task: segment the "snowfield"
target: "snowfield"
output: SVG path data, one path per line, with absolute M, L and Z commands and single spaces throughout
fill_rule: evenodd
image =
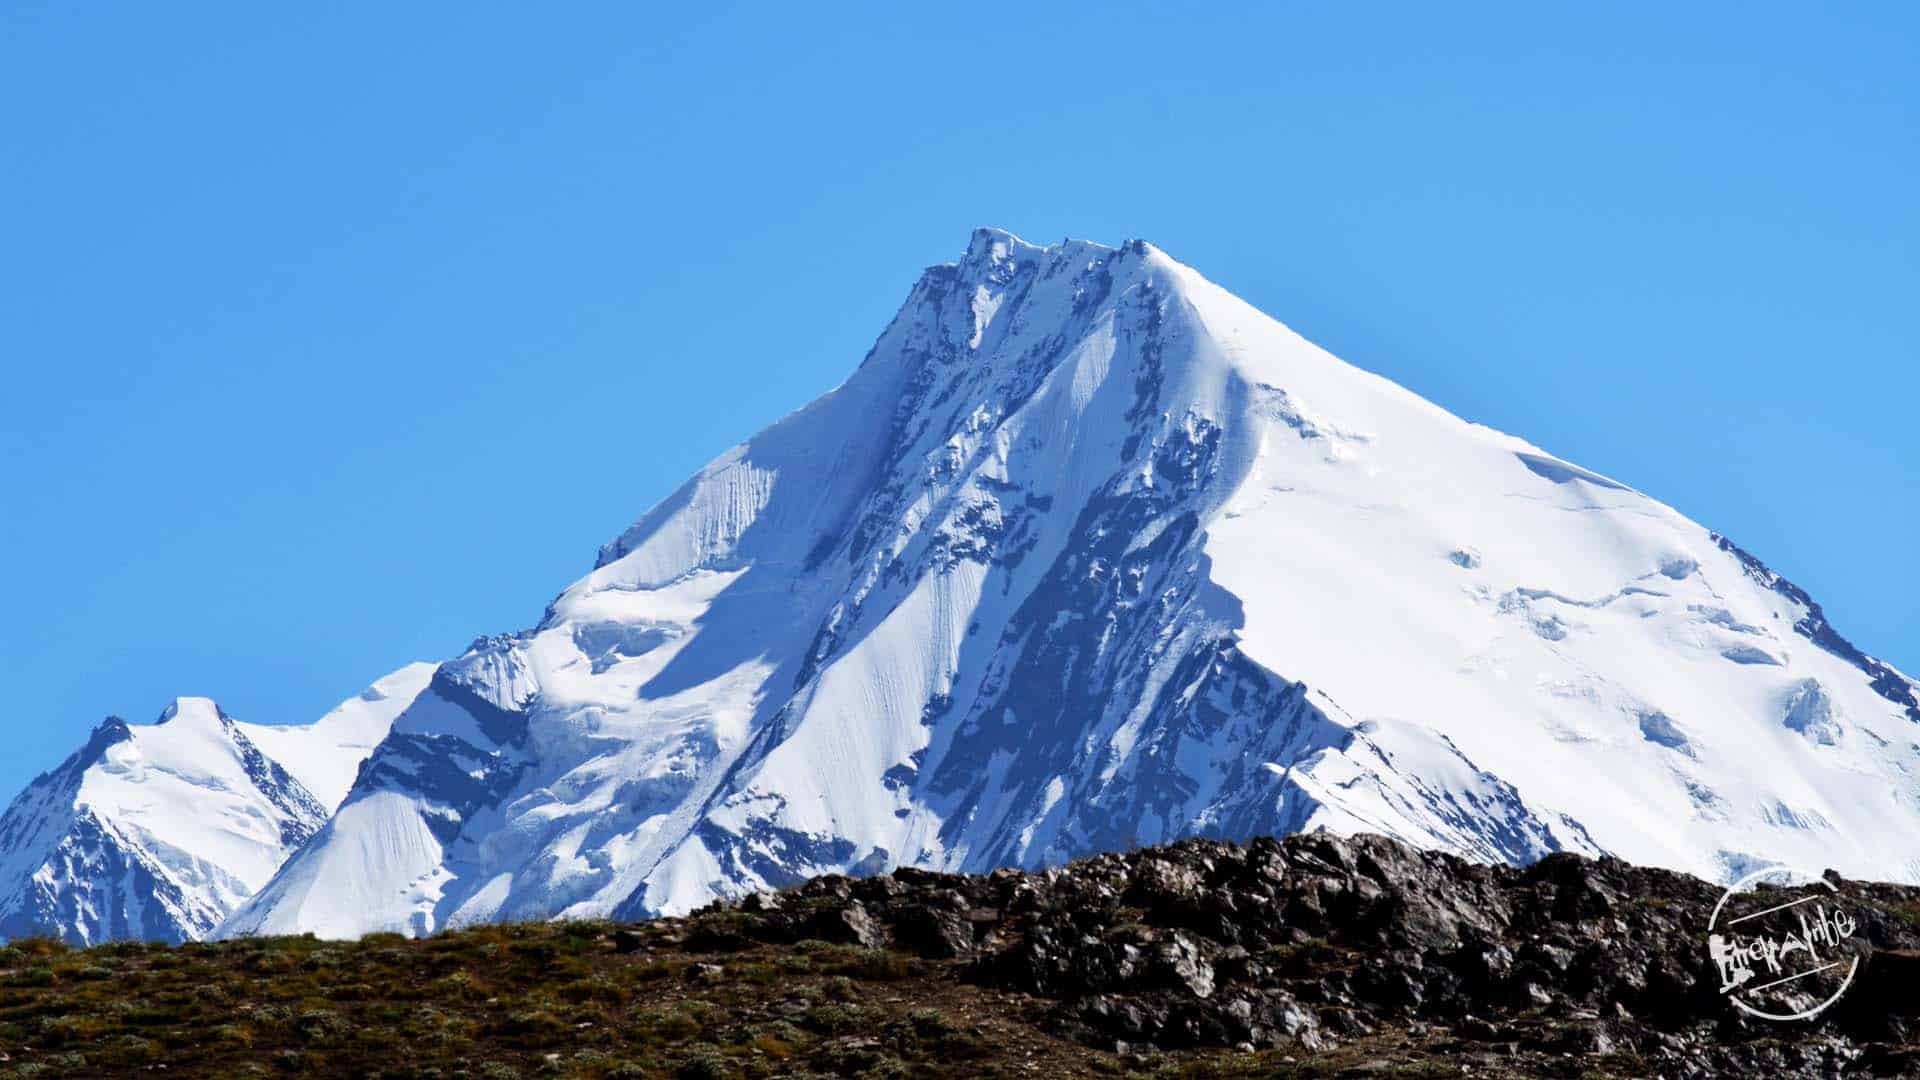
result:
M 976 231 L 961 262 L 930 268 L 848 382 L 717 459 L 613 541 L 527 632 L 487 638 L 423 676 L 403 709 L 365 717 L 354 738 L 385 732 L 335 811 L 284 861 L 196 833 L 175 847 L 230 868 L 231 885 L 198 887 L 232 910 L 216 933 L 416 934 L 486 920 L 682 912 L 714 898 L 830 872 L 1048 866 L 1090 852 L 1199 836 L 1366 830 L 1488 861 L 1524 862 L 1565 849 L 1729 879 L 1755 863 L 1782 861 L 1880 879 L 1920 882 L 1920 686 L 1841 638 L 1811 599 L 1738 547 L 1629 487 L 1448 412 L 1326 353 L 1146 243 L 1031 245 L 998 230 Z M 318 797 L 351 770 L 274 757 Z

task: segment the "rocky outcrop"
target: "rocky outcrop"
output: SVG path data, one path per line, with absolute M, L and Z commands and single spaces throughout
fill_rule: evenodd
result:
M 1434 1053 L 1502 1075 L 1529 1073 L 1564 1055 L 1592 1057 L 1610 1073 L 1649 1075 L 1915 1075 L 1920 1069 L 1913 989 L 1920 974 L 1920 888 L 1836 881 L 1835 899 L 1854 915 L 1865 952 L 1859 977 L 1840 1000 L 1811 1022 L 1777 1023 L 1749 1018 L 1724 1000 L 1704 932 L 1722 888 L 1684 874 L 1568 854 L 1549 856 L 1526 868 L 1480 865 L 1367 834 L 1345 839 L 1318 833 L 1237 844 L 1202 840 L 1097 857 L 1049 871 L 953 875 L 906 869 L 862 880 L 830 877 L 696 913 L 687 947 L 714 951 L 818 938 L 954 961 L 962 979 L 1044 999 L 1043 1025 L 1102 1049 L 1293 1048 L 1311 1057 L 1394 1030 Z

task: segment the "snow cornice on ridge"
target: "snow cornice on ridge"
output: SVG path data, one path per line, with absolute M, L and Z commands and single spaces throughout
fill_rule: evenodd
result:
M 154 722 L 154 726 L 163 725 L 183 717 L 190 721 L 204 721 L 219 722 L 231 720 L 213 699 L 200 696 L 179 695 L 165 707 Z

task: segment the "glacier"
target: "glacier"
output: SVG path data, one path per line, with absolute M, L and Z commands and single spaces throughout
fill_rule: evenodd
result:
M 1853 876 L 1920 882 L 1920 684 L 1840 636 L 1813 599 L 1732 542 L 1627 485 L 1449 412 L 1323 351 L 1148 243 L 1031 245 L 1002 230 L 977 230 L 959 261 L 929 268 L 847 382 L 716 459 L 610 543 L 528 630 L 486 637 L 428 672 L 325 820 L 212 933 L 414 934 L 498 919 L 658 915 L 824 873 L 1046 867 L 1088 853 L 1197 836 L 1234 839 L 1311 830 L 1376 833 L 1485 861 L 1526 863 L 1558 850 L 1607 855 L 1726 880 L 1758 861 L 1834 868 Z

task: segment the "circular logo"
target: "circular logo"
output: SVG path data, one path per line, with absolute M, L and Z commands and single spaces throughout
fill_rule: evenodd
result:
M 1708 925 L 1708 947 L 1721 979 L 1720 991 L 1735 1007 L 1755 1017 L 1780 1021 L 1811 1020 L 1844 994 L 1858 970 L 1866 942 L 1853 936 L 1859 924 L 1830 881 L 1778 864 L 1750 872 L 1729 885 L 1714 908 Z

